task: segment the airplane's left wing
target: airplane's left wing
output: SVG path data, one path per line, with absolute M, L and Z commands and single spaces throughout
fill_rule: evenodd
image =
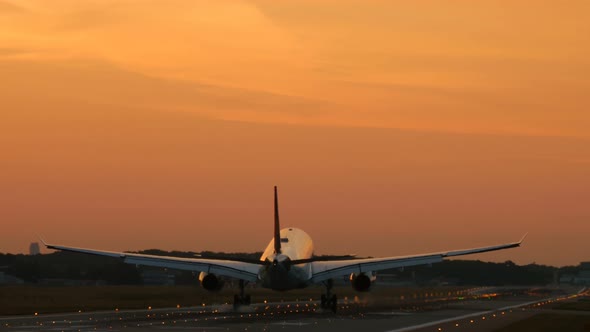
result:
M 315 261 L 311 262 L 313 275 L 310 281 L 312 283 L 316 283 L 354 273 L 358 274 L 394 268 L 399 268 L 411 266 L 432 264 L 442 262 L 445 258 L 464 255 L 480 253 L 519 247 L 526 236 L 526 234 L 520 241 L 492 246 L 443 252 L 406 256 L 344 260 L 330 261 Z
M 235 260 L 215 259 L 193 258 L 183 258 L 167 256 L 162 256 L 106 251 L 48 244 L 43 241 L 43 243 L 47 248 L 51 249 L 117 258 L 122 260 L 125 263 L 139 265 L 158 267 L 199 272 L 204 272 L 243 280 L 253 282 L 257 280 L 258 273 L 260 268 L 264 262 L 257 263 L 251 262 L 244 262 Z

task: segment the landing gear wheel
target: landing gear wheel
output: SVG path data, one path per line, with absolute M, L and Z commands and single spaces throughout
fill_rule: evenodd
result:
M 334 294 L 330 300 L 330 307 L 335 314 L 337 310 L 337 296 L 335 295 Z
M 235 295 L 234 298 L 234 304 L 233 302 L 234 309 L 237 309 L 241 307 L 242 306 L 249 306 L 251 303 L 251 299 L 249 295 L 242 297 L 238 295 Z
M 323 284 L 325 285 L 327 290 L 326 293 L 321 295 L 321 308 L 324 309 L 330 309 L 335 313 L 337 310 L 337 297 L 336 295 L 331 293 L 331 291 L 333 284 L 332 279 L 328 280 Z
M 241 279 L 239 283 L 240 289 L 240 294 L 238 294 L 234 295 L 234 301 L 233 305 L 235 310 L 239 308 L 240 306 L 245 305 L 250 305 L 251 303 L 251 297 L 249 294 L 247 295 L 244 294 L 245 282 Z

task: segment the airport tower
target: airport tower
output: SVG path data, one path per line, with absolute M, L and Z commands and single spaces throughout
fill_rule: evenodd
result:
M 39 243 L 35 242 L 34 242 L 30 244 L 29 250 L 29 254 L 32 255 L 36 255 L 40 254 L 40 248 Z

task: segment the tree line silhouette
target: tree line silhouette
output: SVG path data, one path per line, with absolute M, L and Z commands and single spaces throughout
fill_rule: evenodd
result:
M 126 264 L 115 258 L 85 255 L 65 252 L 56 252 L 49 254 L 36 255 L 8 254 L 0 254 L 0 272 L 18 277 L 28 283 L 38 283 L 43 280 L 54 279 L 83 280 L 99 280 L 110 285 L 142 285 L 141 273 L 147 269 L 153 270 L 157 268 L 142 267 Z M 499 263 L 486 262 L 471 260 L 450 260 L 428 266 L 418 266 L 409 268 L 384 271 L 377 273 L 388 274 L 396 280 L 409 282 L 417 284 L 427 284 L 435 282 L 442 282 L 460 285 L 541 285 L 548 284 L 554 281 L 556 273 L 575 273 L 579 271 L 579 267 L 571 266 L 560 268 L 536 264 L 518 265 L 510 261 Z M 176 251 L 170 252 L 154 249 L 139 252 L 145 254 L 184 257 L 225 258 L 237 258 L 255 260 L 260 257 L 261 252 L 251 253 L 182 252 Z M 180 271 L 168 270 L 175 275 L 175 284 L 197 284 L 196 275 L 189 271 Z M 337 259 L 342 257 L 332 256 Z M 326 258 L 331 256 L 321 256 Z

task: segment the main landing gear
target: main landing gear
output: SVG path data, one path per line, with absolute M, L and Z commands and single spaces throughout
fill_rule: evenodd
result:
M 322 294 L 321 297 L 321 308 L 324 309 L 330 309 L 334 312 L 338 311 L 337 310 L 337 297 L 336 295 L 331 293 L 331 290 L 333 286 L 333 281 L 334 280 L 330 279 L 326 281 L 325 280 L 324 284 L 326 287 L 326 294 Z
M 234 309 L 236 309 L 243 305 L 250 305 L 251 303 L 251 297 L 249 294 L 245 296 L 245 289 L 244 291 L 245 285 L 245 281 L 243 280 L 239 280 L 240 293 L 235 295 L 234 296 Z

